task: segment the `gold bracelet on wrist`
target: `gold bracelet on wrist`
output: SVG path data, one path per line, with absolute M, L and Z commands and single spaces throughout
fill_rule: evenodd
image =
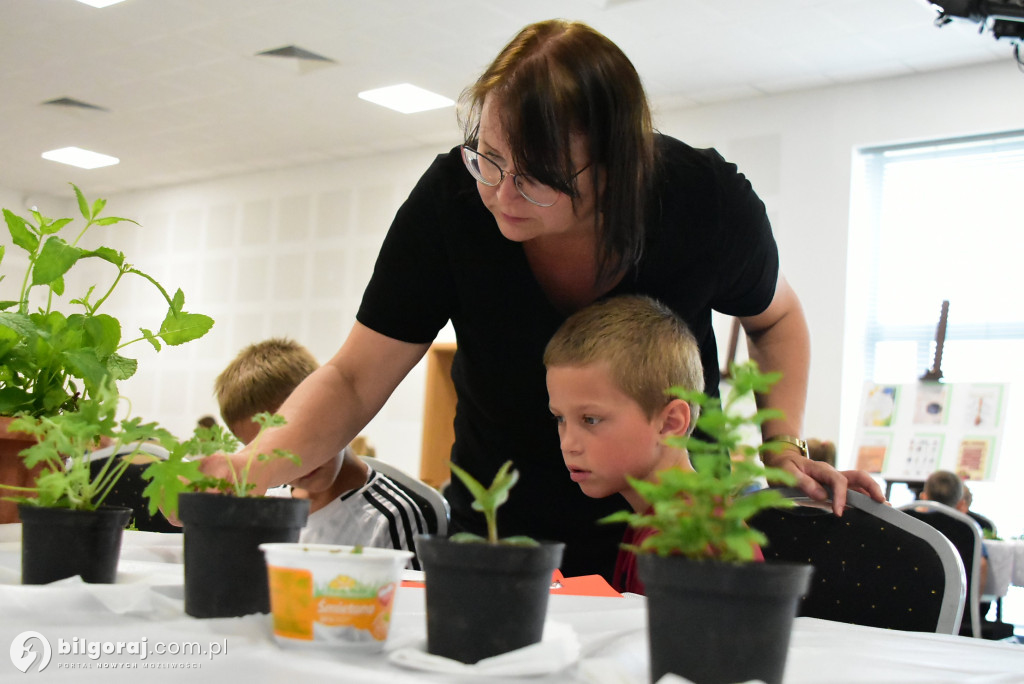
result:
M 806 440 L 790 435 L 775 435 L 768 441 L 783 442 L 795 446 L 800 452 L 803 457 L 808 458 L 809 456 L 809 450 Z

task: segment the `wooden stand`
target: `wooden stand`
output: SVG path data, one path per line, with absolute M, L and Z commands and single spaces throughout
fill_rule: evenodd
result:
M 427 359 L 420 472 L 420 479 L 438 490 L 450 480 L 449 460 L 454 438 L 453 424 L 457 399 L 451 376 L 451 369 L 456 347 L 456 343 L 434 343 L 427 352 Z

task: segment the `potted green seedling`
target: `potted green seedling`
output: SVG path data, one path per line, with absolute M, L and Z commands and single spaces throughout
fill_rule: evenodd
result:
M 564 543 L 540 542 L 527 537 L 498 538 L 496 511 L 507 500 L 509 492 L 519 478 L 510 460 L 500 468 L 489 487 L 485 487 L 463 469 L 451 463 L 451 470 L 466 486 L 474 497 L 473 508 L 485 516 L 489 535 L 485 538 L 464 531 L 447 538 L 423 534 L 416 538 L 417 555 L 426 575 L 427 648 L 428 653 L 470 663 L 539 642 L 542 638 L 552 574 L 561 562 Z
M 248 475 L 254 462 L 283 457 L 298 463 L 296 455 L 281 449 L 265 455 L 257 449 L 266 428 L 285 424 L 282 416 L 260 413 L 253 418 L 261 427 L 251 444 L 250 457 L 240 471 L 234 471 L 230 480 L 211 478 L 201 472 L 197 457 L 237 450 L 239 442 L 220 425 L 197 429 L 193 439 L 171 448 L 168 459 L 153 462 L 142 475 L 149 483 L 142 493 L 149 498 L 151 514 L 160 509 L 171 517 L 181 518 L 184 536 L 185 612 L 198 618 L 231 617 L 270 611 L 267 569 L 259 544 L 296 542 L 309 514 L 309 500 L 286 497 L 256 496 Z
M 126 218 L 101 215 L 107 203 L 102 198 L 90 203 L 77 186 L 72 185 L 84 225 L 80 230 L 72 218 L 50 219 L 34 208 L 28 218 L 4 208 L 3 215 L 13 245 L 23 251 L 25 267 L 11 266 L 14 257 L 0 244 L 0 279 L 16 298 L 0 301 L 0 484 L 30 489 L 42 466 L 29 470 L 18 455 L 35 440 L 31 432 L 7 429 L 15 415 L 40 419 L 75 411 L 109 379 L 117 382 L 131 377 L 137 370 L 137 361 L 124 355 L 124 347 L 146 340 L 157 352 L 165 345 L 177 346 L 204 336 L 214 324 L 210 317 L 184 311 L 185 297 L 180 289 L 172 295 L 156 280 L 127 261 L 123 253 L 108 246 L 86 248 L 84 238 L 119 223 L 136 223 Z M 166 311 L 157 331 L 143 327 L 124 340 L 122 322 L 103 311 L 113 294 L 127 278 L 146 280 L 166 303 Z M 65 289 L 70 275 L 92 274 L 88 263 L 107 268 L 103 282 L 89 285 L 84 291 L 72 293 Z M 0 502 L 0 522 L 18 522 L 17 512 L 12 502 Z M 67 508 L 65 499 L 55 507 Z
M 622 511 L 604 519 L 609 522 L 625 522 L 635 528 L 653 528 L 655 533 L 630 550 L 637 554 L 638 572 L 647 594 L 651 681 L 656 681 L 669 671 L 699 684 L 724 684 L 752 680 L 775 684 L 782 680 L 792 623 L 801 596 L 807 591 L 812 569 L 810 565 L 753 563 L 756 546 L 768 543 L 765 537 L 746 523 L 760 510 L 792 504 L 772 489 L 757 489 L 761 479 L 792 485 L 796 479 L 786 471 L 761 466 L 755 459 L 763 451 L 777 451 L 783 445 L 771 442 L 756 446 L 746 443 L 750 430 L 781 413 L 767 409 L 745 414 L 737 408 L 752 393 L 765 394 L 780 377 L 778 373 L 762 374 L 754 361 L 732 366 L 732 383 L 724 402 L 701 393 L 672 387 L 670 394 L 701 406 L 696 426 L 708 439 L 691 436 L 669 438 L 668 443 L 688 450 L 695 471 L 672 469 L 660 472 L 658 482 L 630 481 L 638 493 L 652 506 L 646 514 Z
M 104 505 L 105 500 L 144 443 L 154 439 L 166 444 L 172 436 L 154 423 L 144 423 L 138 418 L 117 419 L 120 400 L 112 380 L 103 381 L 88 397 L 78 400 L 77 410 L 36 418 L 22 416 L 12 421 L 10 428 L 32 437 L 31 444 L 20 454 L 29 469 L 37 474 L 32 487 L 1 485 L 10 500 L 18 501 L 22 527 L 22 583 L 42 584 L 77 575 L 92 583 L 111 583 L 115 579 L 122 533 L 133 512 L 131 508 Z M 104 458 L 97 469 L 92 467 L 91 454 L 101 442 L 113 444 L 115 453 L 125 454 L 120 458 Z

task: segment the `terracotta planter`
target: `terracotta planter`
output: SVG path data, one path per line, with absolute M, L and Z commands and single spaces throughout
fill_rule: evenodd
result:
M 637 558 L 639 574 L 645 585 L 647 597 L 651 679 L 654 683 L 669 671 L 698 684 L 727 684 L 757 680 L 770 684 L 780 684 L 784 670 L 792 625 L 800 598 L 807 590 L 813 568 L 809 565 L 781 563 L 755 563 L 739 564 L 691 561 L 683 557 L 662 557 L 641 553 Z
M 42 465 L 29 470 L 20 456 L 20 452 L 35 443 L 35 438 L 25 433 L 8 431 L 8 426 L 13 419 L 9 417 L 0 417 L 0 484 L 4 484 L 25 487 L 34 485 L 35 478 L 42 469 Z M 16 523 L 20 521 L 16 502 L 0 500 L 0 523 Z M 0 497 L 23 494 L 4 489 L 0 493 Z M 30 494 L 26 496 L 35 496 Z
M 447 538 L 420 534 L 416 539 L 417 554 L 426 576 L 427 649 L 429 653 L 469 663 L 536 643 L 542 640 L 552 574 L 559 565 L 564 547 L 563 543 L 544 543 L 537 547 L 450 542 Z

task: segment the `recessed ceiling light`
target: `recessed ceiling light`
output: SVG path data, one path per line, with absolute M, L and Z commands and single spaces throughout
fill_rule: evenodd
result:
M 80 2 L 87 5 L 97 8 L 103 8 L 112 5 L 117 4 L 125 0 L 77 0 Z
M 367 101 L 407 114 L 447 107 L 456 104 L 451 99 L 407 83 L 360 92 L 358 97 Z
M 93 169 L 118 164 L 120 160 L 118 158 L 75 147 L 66 147 L 42 153 L 42 158 L 86 169 Z

